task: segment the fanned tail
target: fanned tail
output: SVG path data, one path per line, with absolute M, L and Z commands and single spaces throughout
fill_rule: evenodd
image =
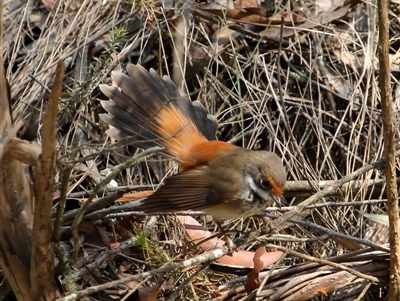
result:
M 165 148 L 164 153 L 184 162 L 192 160 L 191 150 L 210 140 L 214 140 L 217 128 L 217 123 L 215 118 L 208 114 L 204 107 L 197 101 L 193 102 L 187 97 L 180 94 L 176 86 L 167 76 L 161 77 L 153 70 L 147 71 L 139 65 L 128 64 L 127 68 L 128 76 L 120 72 L 112 72 L 112 77 L 116 86 L 99 85 L 102 91 L 112 101 L 102 101 L 102 105 L 109 114 L 100 114 L 101 119 L 112 126 L 107 132 L 110 136 L 118 140 L 126 139 L 129 143 L 141 148 L 148 148 L 159 145 Z

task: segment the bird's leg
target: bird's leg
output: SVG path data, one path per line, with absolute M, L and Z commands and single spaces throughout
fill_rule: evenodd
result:
M 263 226 L 261 229 L 262 233 L 265 235 L 271 235 L 276 233 L 277 229 L 275 228 L 273 223 L 271 219 L 267 217 L 259 215 L 254 216 L 254 217 L 259 219 L 262 221 L 263 225 Z
M 233 252 L 237 251 L 237 247 L 227 234 L 227 233 L 224 228 L 221 220 L 218 220 L 214 219 L 215 224 L 218 226 L 222 235 L 229 252 L 228 255 L 232 255 Z

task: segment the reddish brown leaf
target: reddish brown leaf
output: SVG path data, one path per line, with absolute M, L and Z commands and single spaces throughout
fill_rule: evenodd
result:
M 258 6 L 258 1 L 256 0 L 238 0 L 234 1 L 234 8 L 237 9 L 242 10 L 248 8 L 257 8 Z
M 159 300 L 157 298 L 159 292 L 162 285 L 161 284 L 152 288 L 146 287 L 148 288 L 143 288 L 139 289 L 139 301 L 155 301 Z
M 268 17 L 263 16 L 258 14 L 254 14 L 253 12 L 249 12 L 240 10 L 233 9 L 229 10 L 211 9 L 203 8 L 203 10 L 207 12 L 215 15 L 225 19 L 225 18 L 242 22 L 246 23 L 257 24 L 271 24 L 271 19 Z
M 265 26 L 266 25 L 280 25 L 282 22 L 282 18 L 284 24 L 290 26 L 301 23 L 305 21 L 304 14 L 303 12 L 289 12 L 283 15 L 281 14 L 277 14 L 273 16 L 269 16 L 265 9 L 257 8 L 247 8 L 244 10 L 240 10 L 236 9 L 226 10 L 212 9 L 202 8 L 202 10 L 220 17 L 221 18 L 233 20 L 248 24 Z
M 341 237 L 335 236 L 330 237 L 337 243 L 339 244 L 348 250 L 353 251 L 361 249 L 362 247 L 358 244 L 348 239 Z
M 260 283 L 259 280 L 259 274 L 262 270 L 264 266 L 262 259 L 261 261 L 261 256 L 266 253 L 265 247 L 262 246 L 257 249 L 254 255 L 253 262 L 254 262 L 254 266 L 252 271 L 247 275 L 247 280 L 245 284 L 245 289 L 248 291 L 253 290 L 258 288 Z
M 226 243 L 219 238 L 215 237 L 211 239 L 205 240 L 207 238 L 211 237 L 213 234 L 207 230 L 193 218 L 189 216 L 177 216 L 178 219 L 184 227 L 190 238 L 195 242 L 203 241 L 199 246 L 205 251 L 207 251 L 221 247 Z M 255 252 L 243 250 L 237 250 L 231 254 L 222 257 L 216 260 L 216 262 L 227 265 L 235 266 L 248 267 L 253 267 L 254 265 Z M 262 265 L 262 269 L 270 265 L 278 260 L 282 256 L 283 252 L 279 251 L 274 251 L 260 254 L 257 258 L 261 259 Z

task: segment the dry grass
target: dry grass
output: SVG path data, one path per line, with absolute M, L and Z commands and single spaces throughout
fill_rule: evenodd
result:
M 375 11 L 371 5 L 358 4 L 339 20 L 286 37 L 280 43 L 258 35 L 257 29 L 251 28 L 228 32 L 226 20 L 216 18 L 185 2 L 181 5 L 185 10 L 162 9 L 157 1 L 85 1 L 67 0 L 57 9 L 49 11 L 40 6 L 15 5 L 4 17 L 4 44 L 3 55 L 12 94 L 13 120 L 26 122 L 19 135 L 25 139 L 41 141 L 40 132 L 43 111 L 47 104 L 48 90 L 54 79 L 55 66 L 59 60 L 65 60 L 66 72 L 64 94 L 60 103 L 57 134 L 60 163 L 75 163 L 69 182 L 67 210 L 72 209 L 87 198 L 96 185 L 116 166 L 139 151 L 130 147 L 111 147 L 105 133 L 105 124 L 99 124 L 98 113 L 102 110 L 98 100 L 104 99 L 97 84 L 109 82 L 109 73 L 115 68 L 123 68 L 127 62 L 139 63 L 171 77 L 219 119 L 218 138 L 247 148 L 271 150 L 282 156 L 290 181 L 308 181 L 311 187 L 319 187 L 319 181 L 335 181 L 384 156 L 378 83 Z M 201 253 L 188 242 L 183 229 L 173 216 L 147 218 L 125 211 L 89 219 L 83 248 L 91 257 L 81 257 L 76 266 L 79 276 L 74 279 L 77 291 L 100 282 L 81 265 L 96 262 L 99 256 L 106 256 L 108 269 L 93 269 L 92 273 L 100 271 L 106 281 L 117 279 L 116 272 L 133 275 L 158 268 L 174 259 L 189 259 Z M 286 223 L 268 241 L 305 255 L 323 259 L 349 253 L 349 243 L 334 239 L 313 225 L 321 225 L 335 232 L 362 239 L 367 238 L 376 243 L 385 243 L 385 229 L 373 235 L 369 234 L 375 226 L 361 215 L 360 211 L 385 214 L 384 203 L 361 203 L 370 200 L 385 200 L 382 170 L 371 169 L 357 178 L 358 190 L 348 186 L 339 193 L 322 198 L 317 203 L 346 203 L 342 206 L 329 205 L 305 210 L 296 218 L 301 222 Z M 161 291 L 167 300 L 206 300 L 217 297 L 218 288 L 237 277 L 212 270 L 207 263 L 149 278 L 144 286 L 164 283 Z M 144 162 L 130 166 L 114 179 L 121 186 L 135 186 L 135 190 L 149 189 L 176 170 L 173 162 L 153 156 Z M 289 252 L 269 280 L 278 288 L 283 286 L 285 268 L 311 259 L 299 257 Z M 230 221 L 228 226 L 240 232 L 232 235 L 236 238 L 259 229 L 259 220 L 251 219 Z M 358 279 L 352 291 L 349 283 L 339 285 L 336 294 L 349 300 L 360 294 L 369 282 Z M 392 53 L 399 55 L 400 20 L 391 15 Z M 393 61 L 393 84 L 396 113 L 400 111 L 399 62 Z M 135 246 L 119 250 L 112 256 L 104 255 L 100 247 L 117 245 L 135 236 Z M 369 295 L 376 300 L 385 294 L 385 277 L 380 277 L 381 285 L 369 288 Z M 307 197 L 303 194 L 287 197 L 288 204 L 295 206 Z M 379 268 L 374 266 L 362 272 L 379 277 Z M 199 219 L 212 230 L 213 224 L 200 215 Z M 319 300 L 328 299 L 321 290 Z M 257 243 L 252 243 L 246 248 L 255 249 Z M 293 272 L 290 276 L 297 277 L 302 273 Z M 170 295 L 174 290 L 179 292 L 174 298 Z M 56 191 L 62 181 L 58 177 Z M 66 234 L 65 246 L 70 247 Z M 285 300 L 283 295 L 273 300 Z M 400 159 L 396 166 L 400 173 Z M 108 193 L 97 193 L 100 198 Z M 131 288 L 140 283 L 132 282 Z

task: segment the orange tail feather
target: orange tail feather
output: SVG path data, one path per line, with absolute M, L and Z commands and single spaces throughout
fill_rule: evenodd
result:
M 113 72 L 112 77 L 117 87 L 102 85 L 100 87 L 104 94 L 109 97 L 111 101 L 103 101 L 102 105 L 109 114 L 100 114 L 101 119 L 114 127 L 108 131 L 109 135 L 119 140 L 124 139 L 129 143 L 141 148 L 147 148 L 158 145 L 165 148 L 164 153 L 175 158 L 180 161 L 181 167 L 185 169 L 195 165 L 198 160 L 193 157 L 200 150 L 198 146 L 210 140 L 214 140 L 218 122 L 212 116 L 208 115 L 204 107 L 199 102 L 191 102 L 189 98 L 181 96 L 177 88 L 168 77 L 161 77 L 152 69 L 149 73 L 139 65 L 128 65 L 127 70 L 130 76 L 125 75 L 119 72 Z M 198 158 L 205 161 L 204 152 Z

